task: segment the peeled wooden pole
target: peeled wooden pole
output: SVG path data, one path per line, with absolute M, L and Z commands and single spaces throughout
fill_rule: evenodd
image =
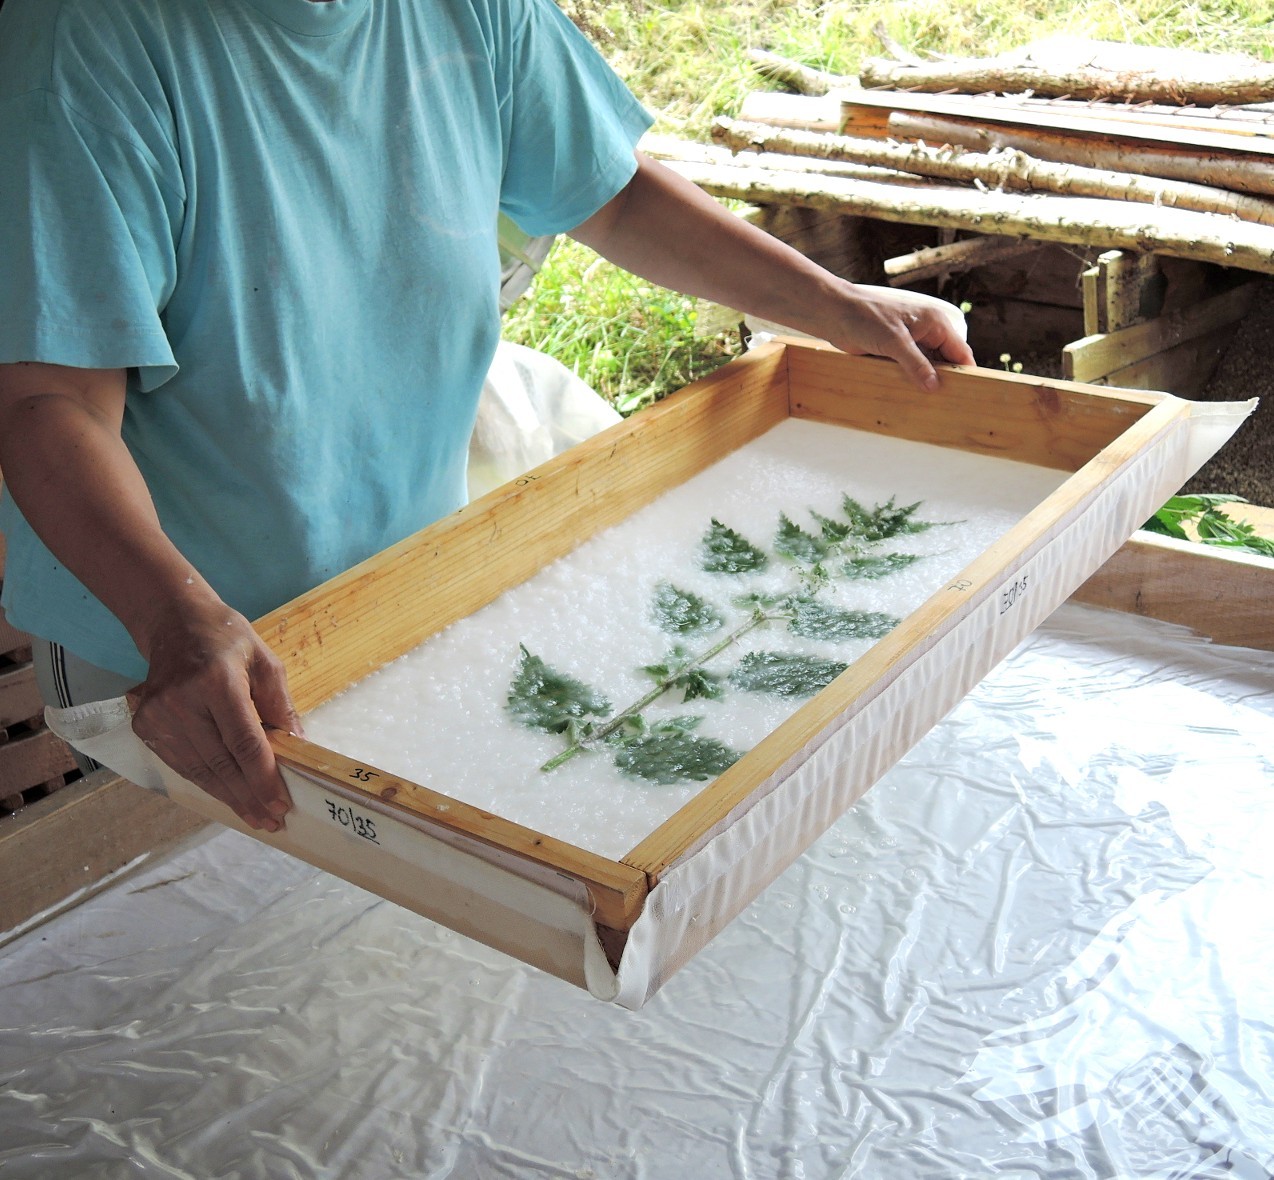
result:
M 906 188 L 895 185 L 749 167 L 722 148 L 720 163 L 667 159 L 667 165 L 714 196 L 758 203 L 777 203 L 870 217 L 886 221 L 973 230 L 986 234 L 1027 236 L 1044 241 L 1123 248 L 1239 267 L 1259 273 L 1274 274 L 1274 229 L 1212 214 L 1161 207 L 1148 216 L 1144 206 L 1097 198 L 981 191 L 937 185 Z
M 914 64 L 877 58 L 864 61 L 858 74 L 863 87 L 886 87 L 936 93 L 950 91 L 977 94 L 988 92 L 1015 93 L 1031 91 L 1038 95 L 1081 98 L 1110 98 L 1178 104 L 1223 105 L 1263 102 L 1274 99 L 1274 66 L 1254 61 L 1241 72 L 1233 67 L 1228 74 L 1192 77 L 1187 73 L 1167 74 L 1151 69 L 1114 69 L 1071 62 L 1056 66 L 988 59 L 972 59 Z
M 900 140 L 919 139 L 927 143 L 969 147 L 981 151 L 1010 148 L 1025 151 L 1037 159 L 1090 167 L 1118 169 L 1124 172 L 1188 182 L 1255 195 L 1274 196 L 1274 160 L 1252 156 L 1142 145 L 1099 137 L 1019 127 L 997 126 L 965 118 L 898 113 L 888 115 L 887 134 Z
M 1036 241 L 1010 237 L 979 237 L 926 248 L 885 260 L 883 267 L 889 286 L 901 286 L 994 262 L 998 262 L 1040 249 L 1042 244 Z
M 912 172 L 839 160 L 808 158 L 798 162 L 785 154 L 760 152 L 747 158 L 759 168 L 773 168 L 786 171 L 798 166 L 813 175 L 844 179 L 863 180 L 906 186 L 928 186 L 935 183 L 932 179 Z M 716 164 L 731 158 L 731 154 L 721 147 L 655 134 L 646 134 L 640 141 L 639 148 L 645 154 L 659 160 L 674 160 L 686 163 Z
M 899 170 L 935 178 L 987 184 L 999 189 L 1101 197 L 1234 216 L 1264 225 L 1274 225 L 1274 201 L 1239 194 L 1210 186 L 1075 164 L 1041 161 L 1016 148 L 1005 146 L 986 152 L 969 151 L 960 146 L 934 147 L 921 143 L 896 143 L 787 129 L 721 118 L 711 130 L 714 139 L 735 151 L 764 151 L 821 160 L 838 160 Z

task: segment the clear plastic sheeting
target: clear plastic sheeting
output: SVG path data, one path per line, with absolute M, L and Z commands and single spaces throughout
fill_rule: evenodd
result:
M 223 831 L 26 934 L 0 952 L 0 1176 L 15 1177 L 633 1178 L 1024 1177 L 1268 1177 L 1274 1166 L 1274 945 L 1265 929 L 1274 885 L 1274 655 L 1211 646 L 1177 629 L 1111 613 L 1067 607 L 1018 650 L 855 807 L 637 1013 L 611 1006 L 247 838 Z

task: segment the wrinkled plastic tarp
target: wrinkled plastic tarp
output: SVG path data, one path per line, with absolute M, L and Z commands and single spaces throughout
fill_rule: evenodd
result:
M 1266 928 L 1274 883 L 1274 655 L 1211 646 L 1172 628 L 1110 613 L 1067 607 L 995 672 L 845 817 L 636 1014 L 609 1005 L 251 840 L 226 831 L 122 883 L 0 949 L 0 1177 L 457 1177 L 734 1178 L 1267 1177 L 1274 1168 L 1274 949 Z

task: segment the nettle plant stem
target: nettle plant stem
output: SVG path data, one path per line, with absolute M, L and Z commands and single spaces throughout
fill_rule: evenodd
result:
M 781 613 L 766 614 L 756 611 L 750 618 L 723 638 L 679 668 L 677 673 L 657 682 L 654 688 L 605 723 L 599 726 L 586 738 L 582 738 L 543 764 L 539 769 L 545 772 L 552 771 L 582 752 L 600 745 L 622 728 L 626 721 L 640 714 L 650 705 L 676 687 L 685 674 L 701 668 L 745 635 L 768 622 L 792 616 Z

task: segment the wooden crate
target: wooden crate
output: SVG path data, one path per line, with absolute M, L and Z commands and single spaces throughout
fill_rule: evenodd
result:
M 783 341 L 760 349 L 261 619 L 257 629 L 285 662 L 297 707 L 308 711 L 482 605 L 791 415 L 1071 472 L 1062 486 L 832 683 L 623 857 L 604 857 L 298 738 L 270 735 L 296 804 L 284 833 L 259 838 L 602 995 L 636 1006 L 850 804 L 1026 634 L 1072 593 L 1191 472 L 1191 406 L 1169 395 L 1093 388 L 987 370 L 944 370 L 940 391 L 925 395 L 909 386 L 892 363 L 844 356 L 823 346 Z M 674 900 L 702 851 L 783 798 L 796 781 L 813 781 L 818 805 L 803 806 L 798 836 L 777 844 L 745 885 L 699 887 L 694 905 Z M 244 831 L 221 805 L 156 765 L 174 799 Z M 847 756 L 843 746 L 856 725 L 868 737 Z
M 0 936 L 7 935 L 78 896 L 86 896 L 127 864 L 151 854 L 167 842 L 190 835 L 207 824 L 206 819 L 154 793 L 140 789 L 107 770 L 83 777 L 68 746 L 43 725 L 43 707 L 30 657 L 31 637 L 11 626 L 0 609 Z M 0 587 L 3 583 L 6 548 L 4 535 L 0 532 Z
M 43 703 L 36 684 L 31 658 L 31 638 L 10 625 L 0 610 L 0 819 L 59 789 L 80 776 L 73 755 L 64 742 L 45 728 L 43 717 Z M 0 534 L 0 587 L 3 583 L 5 550 Z

